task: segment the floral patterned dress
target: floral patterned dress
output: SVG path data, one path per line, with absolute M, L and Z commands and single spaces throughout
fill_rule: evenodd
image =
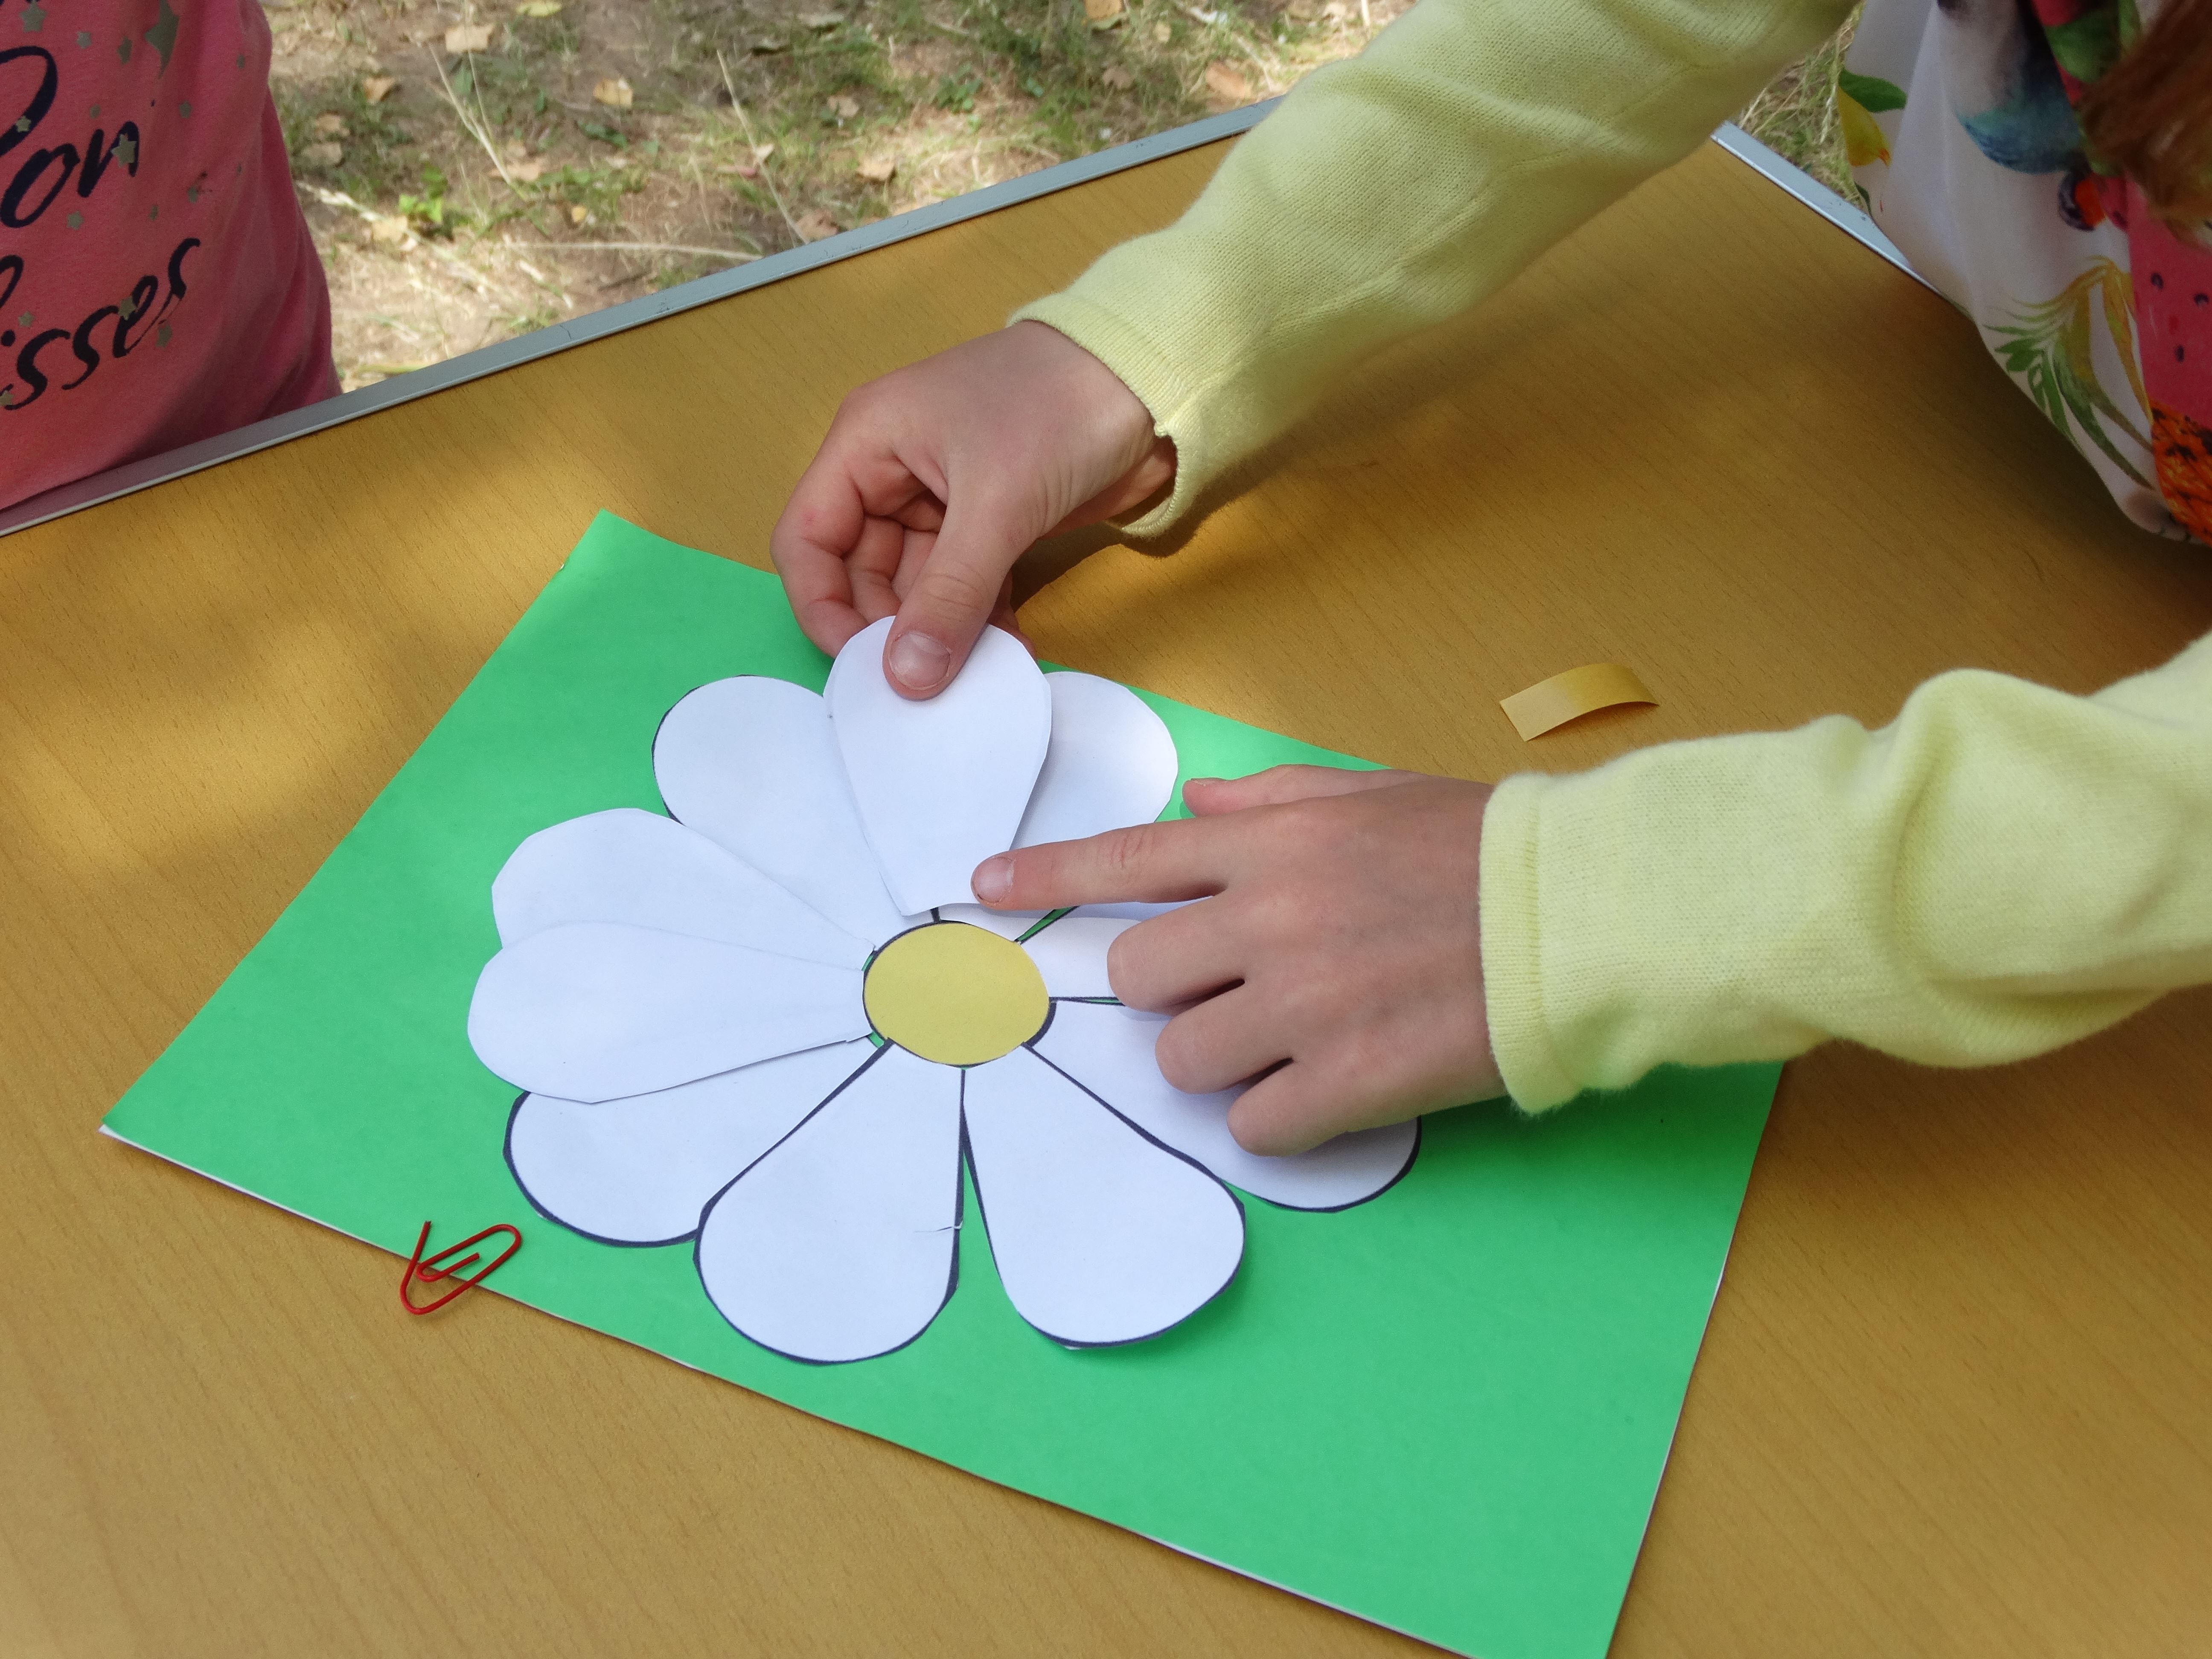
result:
M 1870 0 L 1839 80 L 1838 106 L 1851 163 L 1872 215 L 1924 277 L 1972 317 L 1996 359 L 2096 470 L 2125 514 L 2148 529 L 2212 542 L 2212 224 L 2175 230 L 2147 209 L 2138 191 L 2087 150 L 2075 112 L 2083 94 L 2155 14 L 2154 0 Z

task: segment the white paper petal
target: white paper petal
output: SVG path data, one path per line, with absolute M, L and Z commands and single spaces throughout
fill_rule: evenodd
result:
M 1013 942 L 1049 913 L 1042 911 L 1026 912 L 998 912 L 973 903 L 940 906 L 937 910 L 939 920 L 975 926 Z
M 1101 917 L 1135 921 L 1147 920 L 1197 901 L 1180 901 L 1166 902 L 1129 902 L 1084 905 L 1073 914 L 1085 917 Z
M 799 1359 L 836 1363 L 870 1358 L 900 1347 L 924 1330 L 953 1291 L 960 1201 L 959 1072 L 885 1046 L 866 1069 L 730 1187 L 708 1211 L 699 1235 L 698 1263 L 702 1283 L 716 1307 L 741 1333 L 766 1347 Z
M 504 949 L 483 969 L 472 999 L 467 1031 L 479 1059 L 497 1075 L 531 1092 L 587 1103 L 652 1092 L 765 1060 L 867 1034 L 860 972 L 716 941 L 611 923 L 573 923 L 546 929 Z
M 669 711 L 653 742 L 653 766 L 661 796 L 674 817 L 763 872 L 842 929 L 874 946 L 915 924 L 885 893 L 859 822 L 822 698 L 800 687 L 774 678 L 744 677 L 714 682 L 690 693 Z
M 854 636 L 836 656 L 824 694 L 863 829 L 895 902 L 909 913 L 971 900 L 972 872 L 983 860 L 1011 847 L 1047 753 L 1054 706 L 1042 675 L 1025 649 L 1006 632 L 988 626 L 952 684 L 932 700 L 911 701 L 895 693 L 884 678 L 880 660 L 893 618 L 884 618 Z
M 865 1042 L 832 1045 L 766 1061 L 652 1094 L 589 1103 L 533 1094 L 522 1099 L 510 1120 L 506 1157 L 518 1182 L 538 1208 L 573 1230 L 597 1238 L 632 1244 L 669 1243 L 696 1232 L 703 1209 L 714 1194 L 785 1135 L 875 1053 Z
M 964 1116 L 979 1199 L 1001 1282 L 1018 1313 L 1036 1329 L 1071 1346 L 1131 1342 L 1160 1333 L 1195 1312 L 1229 1283 L 1242 1257 L 1244 1218 L 1235 1197 L 1203 1170 L 1146 1138 L 1026 1048 L 965 1073 Z
M 1054 998 L 1103 998 L 1115 995 L 1108 980 L 1107 955 L 1113 940 L 1137 923 L 1075 913 L 1059 919 L 1022 945 L 1043 978 L 1048 995 Z
M 1076 839 L 1155 820 L 1170 800 L 1181 765 L 1172 737 L 1158 714 L 1131 690 L 1114 682 L 1076 672 L 1059 672 L 1045 676 L 1052 702 L 1051 738 L 1047 757 L 1014 842 L 1018 847 Z
M 764 874 L 707 837 L 665 817 L 622 807 L 554 824 L 524 841 L 494 880 L 491 900 L 502 942 L 509 945 L 550 927 L 580 921 L 617 922 L 725 941 L 827 963 L 859 968 L 866 963 L 870 945 L 835 926 Z
M 1389 1187 L 1409 1166 L 1418 1148 L 1419 1124 L 1411 1122 L 1347 1133 L 1303 1154 L 1277 1158 L 1251 1154 L 1236 1143 L 1226 1125 L 1228 1109 L 1241 1090 L 1190 1095 L 1175 1089 L 1159 1075 L 1153 1048 L 1166 1020 L 1103 1004 L 1056 1003 L 1049 1027 L 1033 1045 L 1039 1053 L 1159 1139 L 1198 1160 L 1222 1179 L 1274 1204 L 1301 1210 L 1333 1210 L 1363 1202 Z

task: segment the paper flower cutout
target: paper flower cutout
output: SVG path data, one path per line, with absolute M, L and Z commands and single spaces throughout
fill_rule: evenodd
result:
M 1373 1198 L 1405 1172 L 1419 1144 L 1414 1124 L 1350 1134 L 1297 1158 L 1258 1158 L 1236 1146 L 1224 1121 L 1235 1092 L 1183 1095 L 1161 1078 L 1152 1052 L 1162 1022 L 1115 1004 L 1105 972 L 1108 945 L 1152 906 L 1081 909 L 1049 918 L 997 915 L 966 902 L 972 868 L 994 852 L 1153 820 L 1170 798 L 1179 763 L 1165 725 L 1134 693 L 1085 674 L 1042 674 L 1012 638 L 991 629 L 950 690 L 926 704 L 896 698 L 878 670 L 887 621 L 859 635 L 838 658 L 823 696 L 774 678 L 726 678 L 696 690 L 671 709 L 653 743 L 654 775 L 671 817 L 620 808 L 561 823 L 526 840 L 496 877 L 491 896 L 503 947 L 481 975 L 469 1015 L 469 1038 L 487 1066 L 520 1088 L 506 1149 L 515 1177 L 539 1211 L 589 1237 L 633 1246 L 692 1240 L 705 1292 L 734 1328 L 764 1347 L 810 1362 L 848 1362 L 889 1353 L 917 1338 L 954 1291 L 965 1160 L 1003 1286 L 1022 1318 L 1069 1346 L 1121 1344 L 1158 1334 L 1205 1305 L 1235 1274 L 1243 1249 L 1243 1211 L 1225 1182 L 1293 1209 L 1335 1210 Z

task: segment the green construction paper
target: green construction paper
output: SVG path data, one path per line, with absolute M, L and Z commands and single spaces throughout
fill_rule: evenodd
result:
M 520 1223 L 528 1243 L 485 1288 L 1347 1611 L 1484 1659 L 1571 1659 L 1606 1650 L 1650 1513 L 1779 1068 L 1662 1072 L 1634 1090 L 1529 1120 L 1503 1102 L 1431 1115 L 1411 1173 L 1375 1201 L 1333 1215 L 1291 1212 L 1247 1197 L 1247 1254 L 1230 1289 L 1167 1335 L 1123 1348 L 1065 1351 L 1023 1324 L 1000 1290 L 981 1227 L 963 1229 L 957 1293 L 919 1340 L 888 1357 L 848 1365 L 804 1365 L 762 1351 L 720 1319 L 697 1282 L 690 1244 L 628 1249 L 592 1243 L 534 1214 L 501 1157 L 513 1091 L 476 1060 L 464 1030 L 475 978 L 499 946 L 488 899 L 492 877 L 526 836 L 564 819 L 622 805 L 659 811 L 649 746 L 662 714 L 699 684 L 736 673 L 775 675 L 819 690 L 829 661 L 799 635 L 773 578 L 601 516 L 482 672 L 262 941 L 106 1120 L 119 1138 L 404 1257 L 430 1218 L 435 1248 L 497 1219 Z M 1176 736 L 1185 775 L 1235 775 L 1285 761 L 1364 763 L 1147 694 Z M 386 1304 L 333 1317 L 394 1317 Z

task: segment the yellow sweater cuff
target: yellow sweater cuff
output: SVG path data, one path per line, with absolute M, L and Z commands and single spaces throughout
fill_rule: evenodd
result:
M 1479 870 L 1480 944 L 1492 1047 L 1507 1091 L 1521 1109 L 1534 1114 L 1564 1103 L 1581 1091 L 1573 1072 L 1553 1050 L 1543 1009 L 1539 936 L 1537 809 L 1548 779 L 1535 774 L 1511 777 L 1495 790 L 1485 811 Z

